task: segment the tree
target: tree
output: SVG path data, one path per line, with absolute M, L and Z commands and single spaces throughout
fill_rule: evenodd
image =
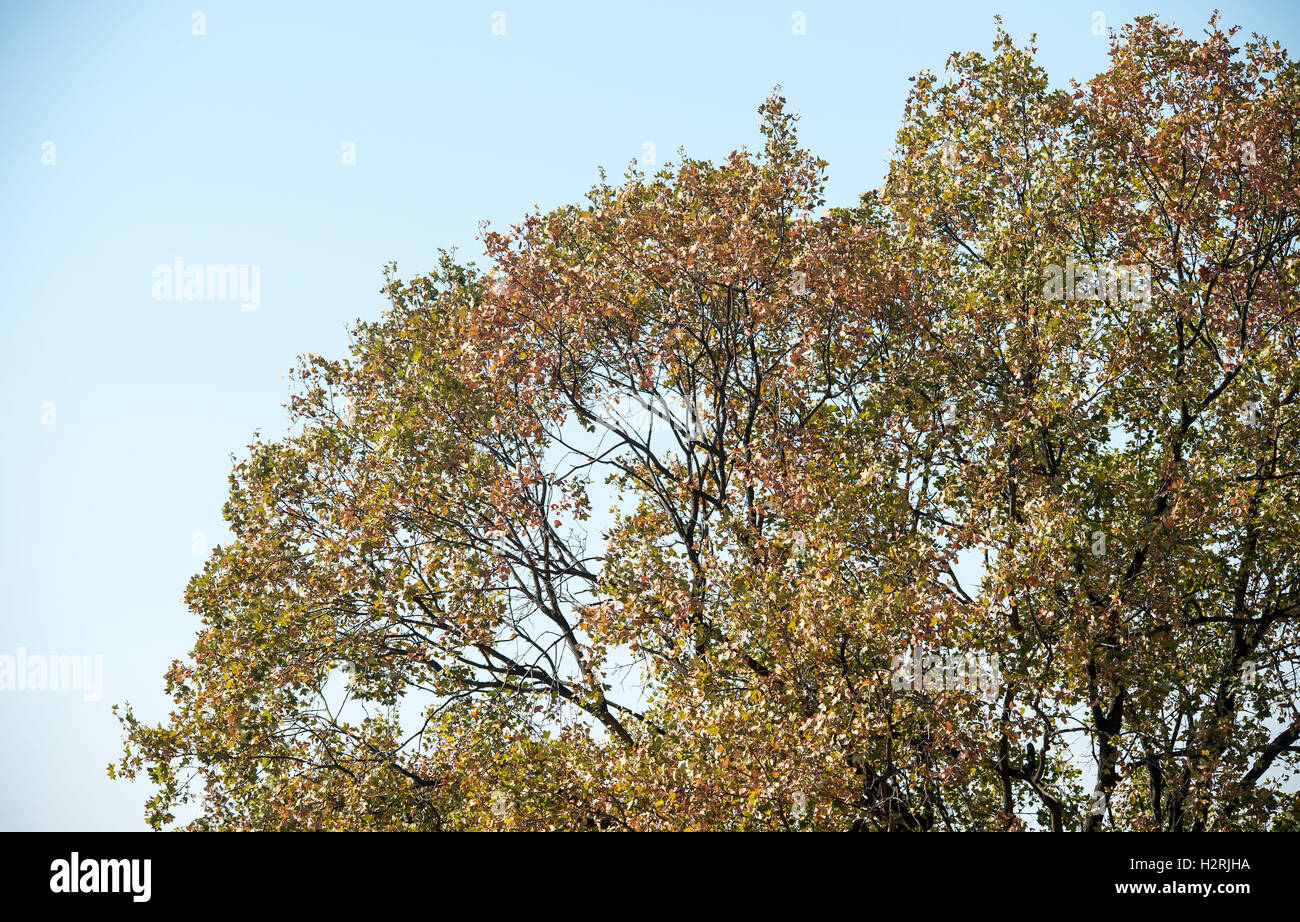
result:
M 489 272 L 444 253 L 435 272 L 403 282 L 389 266 L 385 318 L 357 326 L 349 360 L 301 360 L 288 438 L 255 442 L 234 469 L 225 515 L 234 536 L 190 583 L 185 600 L 204 622 L 193 653 L 166 676 L 176 708 L 166 724 L 149 727 L 124 708 L 125 754 L 110 772 L 146 772 L 157 787 L 147 818 L 162 827 L 186 804 L 195 828 L 992 829 L 1257 829 L 1295 826 L 1300 805 L 1288 786 L 1300 736 L 1296 667 L 1300 595 L 1296 218 L 1300 81 L 1284 50 L 1211 21 L 1202 40 L 1145 17 L 1113 36 L 1109 68 L 1088 83 L 1054 90 L 1032 54 L 999 29 L 992 56 L 953 54 L 946 78 L 916 76 L 886 181 L 853 207 L 822 211 L 825 163 L 798 147 L 794 117 L 777 94 L 760 107 L 763 148 L 598 182 L 584 204 L 529 215 L 506 233 L 484 232 Z M 346 663 L 353 716 L 326 702 L 323 686 Z

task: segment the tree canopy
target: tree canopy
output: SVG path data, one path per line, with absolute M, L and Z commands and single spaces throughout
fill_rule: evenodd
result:
M 165 677 L 175 710 L 156 727 L 121 708 L 126 751 L 110 772 L 151 779 L 150 823 L 205 829 L 521 829 L 1210 830 L 1296 827 L 1300 804 L 1290 780 L 1300 738 L 1300 431 L 1297 309 L 1300 75 L 1279 46 L 1212 21 L 1199 39 L 1146 17 L 1113 35 L 1108 69 L 1086 83 L 1053 89 L 1034 52 L 998 30 L 991 55 L 954 53 L 944 75 L 916 75 L 885 181 L 851 207 L 824 209 L 825 162 L 799 146 L 795 117 L 776 93 L 760 107 L 762 147 L 598 181 L 584 203 L 529 214 L 504 233 L 485 229 L 486 271 L 444 252 L 433 272 L 404 280 L 389 266 L 383 319 L 357 324 L 349 358 L 304 357 L 296 370 L 289 435 L 255 442 L 233 468 L 225 516 L 234 539 L 215 550 L 185 596 L 202 623 L 193 652 Z M 348 704 L 326 698 L 346 671 Z

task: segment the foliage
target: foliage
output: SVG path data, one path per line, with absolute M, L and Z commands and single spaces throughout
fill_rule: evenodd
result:
M 1250 829 L 1295 826 L 1295 795 L 1285 793 L 1300 731 L 1295 674 L 1300 606 L 1297 310 L 1297 70 L 1278 47 L 1212 23 L 1201 40 L 1144 17 L 1114 36 L 1109 68 L 1088 83 L 1054 90 L 1032 54 L 999 29 L 992 55 L 954 54 L 945 77 L 916 76 L 886 181 L 852 208 L 822 212 L 825 163 L 797 146 L 794 117 L 777 94 L 760 107 L 763 148 L 598 182 L 585 204 L 530 214 L 506 233 L 484 232 L 489 273 L 444 254 L 436 271 L 404 282 L 389 267 L 385 318 L 358 326 L 349 360 L 302 359 L 289 438 L 255 442 L 234 469 L 225 512 L 234 541 L 216 550 L 185 596 L 204 624 L 193 653 L 166 677 L 176 708 L 165 725 L 147 726 L 125 708 L 126 752 L 112 772 L 146 772 L 159 791 L 147 810 L 155 827 L 196 809 L 193 828 L 540 829 Z M 896 681 L 897 657 L 914 647 L 998 658 L 995 694 Z M 1149 268 L 1150 296 L 1080 286 L 1051 296 L 1044 279 L 1070 264 Z M 355 669 L 348 693 L 365 715 L 348 719 L 322 693 L 341 662 Z

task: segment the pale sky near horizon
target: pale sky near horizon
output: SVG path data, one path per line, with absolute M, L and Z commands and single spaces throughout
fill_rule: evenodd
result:
M 147 785 L 109 781 L 105 769 L 122 748 L 110 705 L 129 699 L 147 720 L 166 717 L 163 671 L 189 651 L 199 621 L 179 603 L 187 578 L 202 565 L 202 548 L 220 541 L 230 453 L 240 454 L 257 429 L 270 436 L 285 431 L 286 373 L 300 353 L 345 354 L 347 324 L 381 314 L 381 266 L 394 259 L 405 276 L 430 269 L 444 245 L 482 262 L 476 222 L 507 225 L 530 210 L 582 199 L 603 164 L 613 175 L 651 151 L 661 163 L 683 146 L 691 156 L 714 158 L 759 141 L 756 108 L 778 83 L 800 121 L 802 143 L 829 161 L 828 204 L 849 205 L 881 181 L 912 74 L 926 67 L 939 73 L 950 51 L 990 50 L 996 13 L 1019 42 L 1036 32 L 1040 58 L 1057 86 L 1105 67 L 1107 40 L 1093 32 L 1095 10 L 1113 27 L 1149 11 L 1198 34 L 1217 4 L 1224 18 L 1300 52 L 1300 6 L 1289 3 L 884 3 L 530 3 L 495 0 L 486 3 L 6 2 L 0 6 L 0 253 L 0 425 L 0 655 L 90 655 L 104 664 L 101 697 L 68 691 L 0 690 L 0 829 L 142 829 Z M 259 270 L 257 310 L 229 301 L 156 300 L 155 266 L 242 264 Z

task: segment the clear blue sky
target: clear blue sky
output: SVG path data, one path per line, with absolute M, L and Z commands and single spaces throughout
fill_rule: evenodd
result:
M 380 266 L 391 258 L 407 275 L 430 268 L 440 245 L 477 258 L 476 221 L 508 224 L 529 209 L 581 198 L 603 164 L 615 175 L 651 141 L 661 162 L 683 144 L 693 156 L 717 157 L 757 139 L 755 109 L 777 83 L 802 116 L 802 138 L 830 163 L 830 204 L 850 204 L 881 179 L 911 75 L 924 67 L 939 71 L 951 50 L 989 50 L 996 12 L 1017 40 L 1037 31 L 1041 59 L 1058 85 L 1104 67 L 1106 41 L 1092 32 L 1094 10 L 1102 9 L 1112 27 L 1151 10 L 1193 32 L 1205 25 L 1212 4 L 1010 3 L 544 3 L 497 0 L 486 3 L 6 3 L 0 6 L 0 169 L 0 425 L 0 655 L 88 654 L 103 657 L 103 691 L 97 702 L 75 692 L 0 691 L 0 829 L 141 828 L 145 788 L 107 780 L 105 766 L 121 749 L 110 705 L 129 698 L 148 719 L 166 716 L 161 674 L 190 648 L 197 621 L 179 603 L 186 580 L 200 565 L 194 535 L 220 542 L 230 452 L 241 452 L 256 428 L 273 435 L 285 429 L 286 372 L 299 352 L 344 353 L 346 324 L 382 311 Z M 243 264 L 260 266 L 260 309 L 245 312 L 234 302 L 155 301 L 153 269 L 180 257 L 190 265 Z M 1220 1 L 1224 17 L 1300 53 L 1300 6 Z M 343 143 L 355 144 L 356 166 L 342 165 Z M 505 35 L 492 35 L 494 11 L 505 12 Z M 792 33 L 794 11 L 805 13 L 806 35 Z M 193 35 L 194 10 L 204 12 L 206 35 Z

